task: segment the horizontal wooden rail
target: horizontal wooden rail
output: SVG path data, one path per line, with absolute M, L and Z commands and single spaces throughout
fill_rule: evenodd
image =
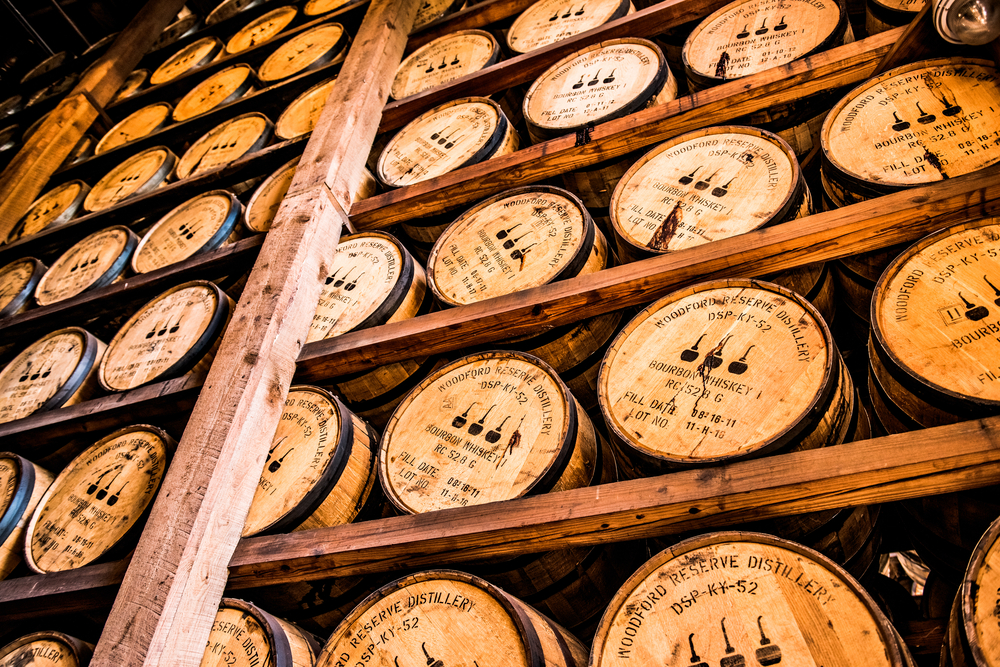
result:
M 769 70 L 724 84 L 596 126 L 588 135 L 589 141 L 579 141 L 575 135 L 570 134 L 409 186 L 354 203 L 349 213 L 354 229 L 383 228 L 394 223 L 442 214 L 512 187 L 533 183 L 625 155 L 694 129 L 730 122 L 755 112 L 860 83 L 866 80 L 903 29 L 895 29 Z
M 91 612 L 109 608 L 117 593 L 128 564 L 126 560 L 94 565 L 68 571 L 50 574 L 19 577 L 0 582 L 0 617 L 8 621 L 67 614 Z
M 944 226 L 972 218 L 996 215 L 1000 209 L 1000 167 L 995 166 L 977 173 L 902 192 L 722 240 L 477 303 L 311 343 L 304 347 L 299 357 L 298 380 L 312 382 L 369 370 L 377 365 L 432 354 L 451 352 L 472 346 L 502 341 L 622 308 L 646 304 L 686 284 L 720 277 L 757 277 L 807 264 L 910 242 Z

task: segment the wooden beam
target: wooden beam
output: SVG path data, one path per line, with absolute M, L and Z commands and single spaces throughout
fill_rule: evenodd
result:
M 351 223 L 357 230 L 382 228 L 398 222 L 440 214 L 510 188 L 535 182 L 628 154 L 691 130 L 732 121 L 748 114 L 865 81 L 903 29 L 896 29 L 724 84 L 596 126 L 585 144 L 570 134 L 409 186 L 354 203 L 350 210 Z
M 128 559 L 120 561 L 88 566 L 73 570 L 49 574 L 18 577 L 0 582 L 0 616 L 7 621 L 45 617 L 54 615 L 87 612 L 110 607 L 113 601 L 128 565 Z
M 92 65 L 69 94 L 42 123 L 39 128 L 18 152 L 0 176 L 0 238 L 5 238 L 43 190 L 52 174 L 58 169 L 95 120 L 103 114 L 103 106 L 109 102 L 138 62 L 184 5 L 184 0 L 150 0 L 120 34 L 111 48 Z
M 756 277 L 818 261 L 827 260 L 913 241 L 939 228 L 971 218 L 995 215 L 1000 211 L 1000 165 L 982 171 L 718 241 L 484 301 L 311 343 L 300 354 L 298 379 L 307 383 L 372 369 L 376 365 L 508 339 L 579 320 L 615 309 L 644 305 L 684 285 L 717 277 Z
M 366 15 L 307 146 L 289 193 L 281 204 L 223 340 L 158 495 L 90 665 L 96 667 L 148 666 L 199 667 L 226 582 L 228 562 L 236 546 L 294 373 L 295 363 L 312 320 L 324 278 L 330 271 L 347 208 L 360 178 L 406 37 L 417 10 L 418 0 L 375 0 Z
M 922 59 L 940 55 L 942 48 L 948 45 L 937 32 L 933 24 L 931 3 L 927 2 L 923 7 L 905 28 L 892 47 L 872 73 L 873 77 L 899 66 Z

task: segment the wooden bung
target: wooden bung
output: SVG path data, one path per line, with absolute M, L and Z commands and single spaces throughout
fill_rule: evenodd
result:
M 125 391 L 151 382 L 160 381 L 186 374 L 204 378 L 229 319 L 234 303 L 219 287 L 208 281 L 196 280 L 176 286 L 159 295 L 139 309 L 119 330 L 109 344 L 108 350 L 100 364 L 100 383 L 107 391 Z
M 227 43 L 225 49 L 227 54 L 233 55 L 245 51 L 268 41 L 285 29 L 297 16 L 298 10 L 295 6 L 286 5 L 272 10 L 253 20 L 238 31 Z
M 275 617 L 249 602 L 232 598 L 223 598 L 214 620 L 200 667 L 313 667 L 320 648 L 317 638 L 293 624 Z
M 908 25 L 924 6 L 924 0 L 865 0 L 865 22 L 866 32 L 870 35 L 881 33 L 903 25 Z
M 275 135 L 282 140 L 288 140 L 312 132 L 319 118 L 325 103 L 336 82 L 335 76 L 312 87 L 297 97 L 282 113 L 275 124 Z
M 499 42 L 489 33 L 483 30 L 464 30 L 445 35 L 434 40 L 416 50 L 402 62 L 397 70 L 390 92 L 390 97 L 399 100 L 457 79 L 495 64 L 500 58 Z
M 313 70 L 344 58 L 350 38 L 341 24 L 331 21 L 294 36 L 280 46 L 263 62 L 258 71 L 260 82 L 267 85 L 303 72 Z
M 160 49 L 164 48 L 197 31 L 202 25 L 201 18 L 197 15 L 189 12 L 187 15 L 179 17 L 178 19 L 166 27 L 150 48 L 148 53 L 152 53 Z
M 107 346 L 85 330 L 75 327 L 68 327 L 48 334 L 27 347 L 0 372 L 0 424 L 22 418 L 37 412 L 73 405 L 92 397 L 98 391 L 97 370 Z
M 25 562 L 35 572 L 43 574 L 74 569 L 119 555 L 132 548 L 145 521 L 145 517 L 158 491 L 176 444 L 166 432 L 156 427 L 142 424 L 123 428 L 101 439 L 83 451 L 61 471 L 40 500 L 28 524 L 25 535 Z
M 39 306 L 46 306 L 72 297 L 87 291 L 107 286 L 121 280 L 139 241 L 137 236 L 128 228 L 120 225 L 105 228 L 86 237 L 72 246 L 54 262 L 39 283 L 35 292 L 35 299 Z
M 94 647 L 90 644 L 60 632 L 43 631 L 24 636 L 0 648 L 0 667 L 20 667 L 24 666 L 39 667 L 85 667 L 89 664 Z
M 56 228 L 69 222 L 77 213 L 92 188 L 81 180 L 72 180 L 57 186 L 46 192 L 33 203 L 24 216 L 12 230 L 7 239 L 7 243 L 12 243 L 24 237 L 30 236 L 48 228 Z
M 186 120 L 238 99 L 252 91 L 256 76 L 250 65 L 238 64 L 216 72 L 195 86 L 184 95 L 173 110 L 173 120 L 178 122 Z
M 164 101 L 146 106 L 134 112 L 112 127 L 100 140 L 94 150 L 95 154 L 102 154 L 120 146 L 158 131 L 171 123 L 172 106 Z
M 467 97 L 450 101 L 426 112 L 405 126 L 390 140 L 377 160 L 376 175 L 380 182 L 389 187 L 401 187 L 436 177 L 465 166 L 478 163 L 500 155 L 515 152 L 520 144 L 517 133 L 497 103 L 485 97 Z
M 595 474 L 598 440 L 592 423 L 552 368 L 536 357 L 519 352 L 493 351 L 466 356 L 441 368 L 422 381 L 397 407 L 385 429 L 379 452 L 379 477 L 388 498 L 400 511 L 413 514 L 448 508 L 480 504 L 589 485 Z
M 365 664 L 365 655 L 374 664 L 404 667 L 423 665 L 436 667 L 464 665 L 486 667 L 584 667 L 587 661 L 587 649 L 563 628 L 499 588 L 473 575 L 449 570 L 432 570 L 411 575 L 388 584 L 371 595 L 349 614 L 331 635 L 317 661 L 317 667 L 352 667 L 358 663 Z
M 515 20 L 507 32 L 506 39 L 507 46 L 516 54 L 523 54 L 593 29 L 634 11 L 630 0 L 602 0 L 574 3 L 568 6 L 563 0 L 540 0 L 521 13 Z
M 216 37 L 205 37 L 189 44 L 174 54 L 152 72 L 149 80 L 150 86 L 156 86 L 173 80 L 214 60 L 223 48 L 222 42 Z
M 0 319 L 10 317 L 25 311 L 31 306 L 31 297 L 48 268 L 35 258 L 24 258 L 11 262 L 0 269 Z
M 839 566 L 818 553 L 793 542 L 758 533 L 728 532 L 712 533 L 685 540 L 656 555 L 636 572 L 616 595 L 598 627 L 590 660 L 591 667 L 639 664 L 661 664 L 670 667 L 700 667 L 709 663 L 729 667 L 740 667 L 748 664 L 839 665 L 845 667 L 901 667 L 905 664 L 892 627 L 863 588 Z
M 1000 161 L 1000 144 L 995 143 L 1000 121 L 1000 76 L 991 62 L 970 59 L 940 58 L 910 64 L 894 69 L 862 84 L 853 90 L 830 111 L 821 132 L 824 177 L 829 182 L 861 199 L 970 173 Z M 912 85 L 914 81 L 924 82 L 919 86 Z
M 843 442 L 845 418 L 849 422 L 854 389 L 827 326 L 813 305 L 795 293 L 771 283 L 743 279 L 710 281 L 675 292 L 647 307 L 621 331 L 606 355 L 601 368 L 598 391 L 602 413 L 622 453 L 637 471 L 653 475 L 678 466 L 704 465 L 768 454 L 783 448 L 808 449 Z
M 466 4 L 466 0 L 424 0 L 419 7 L 411 30 L 411 34 L 435 21 L 459 10 Z
M 347 524 L 357 519 L 371 498 L 373 505 L 380 505 L 380 493 L 372 494 L 376 479 L 375 464 L 378 447 L 378 436 L 365 422 L 352 413 L 330 393 L 317 387 L 299 385 L 291 388 L 247 517 L 243 532 L 244 537 Z
M 206 26 L 211 26 L 234 17 L 239 13 L 243 11 L 263 4 L 265 0 L 223 0 L 208 14 L 205 20 Z
M 28 460 L 11 452 L 0 452 L 0 580 L 4 579 L 21 563 L 24 550 L 24 529 L 42 496 L 54 479 L 51 473 Z
M 148 193 L 162 186 L 174 169 L 178 158 L 166 147 L 160 146 L 145 150 L 128 158 L 110 171 L 96 183 L 84 199 L 83 208 L 90 213 L 108 208 L 127 198 Z
M 111 104 L 119 102 L 130 97 L 139 92 L 142 87 L 146 82 L 150 75 L 149 69 L 136 69 L 128 75 L 113 99 Z
M 136 273 L 147 273 L 184 260 L 198 253 L 209 252 L 239 239 L 239 222 L 243 214 L 243 206 L 233 193 L 222 190 L 214 190 L 202 194 L 173 209 L 153 225 L 139 243 L 131 260 L 131 268 Z
M 199 175 L 230 163 L 247 154 L 261 150 L 269 143 L 273 132 L 273 123 L 263 114 L 256 112 L 250 112 L 231 119 L 217 126 L 193 142 L 177 163 L 176 174 L 178 180 Z

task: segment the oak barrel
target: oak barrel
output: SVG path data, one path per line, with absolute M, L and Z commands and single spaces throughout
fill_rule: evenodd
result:
M 167 433 L 156 427 L 143 424 L 123 428 L 101 439 L 83 451 L 60 472 L 39 501 L 25 531 L 25 562 L 35 572 L 43 574 L 74 569 L 120 555 L 133 547 L 164 476 L 176 444 Z
M 507 32 L 506 41 L 508 48 L 515 54 L 523 54 L 598 27 L 608 22 L 622 17 L 634 10 L 630 0 L 599 0 L 592 2 L 573 3 L 569 6 L 561 0 L 539 0 L 521 13 L 515 20 Z
M 318 16 L 342 9 L 352 5 L 361 4 L 367 0 L 307 0 L 303 6 L 303 14 L 306 16 Z
M 288 140 L 312 132 L 318 120 L 326 101 L 330 94 L 336 81 L 335 76 L 312 87 L 295 99 L 282 113 L 275 125 L 275 135 L 282 140 Z
M 89 212 L 94 212 L 108 208 L 127 198 L 148 193 L 162 186 L 173 171 L 178 159 L 168 148 L 160 146 L 145 150 L 130 157 L 111 170 L 97 182 L 86 196 L 82 207 Z
M 206 17 L 205 22 L 206 26 L 211 26 L 234 17 L 241 12 L 254 7 L 264 4 L 265 0 L 222 0 Z
M 201 19 L 198 15 L 191 13 L 187 13 L 184 15 L 178 14 L 178 17 L 162 31 L 150 48 L 149 53 L 157 51 L 173 44 L 182 38 L 193 34 L 203 26 Z
M 99 368 L 100 383 L 107 391 L 125 391 L 148 383 L 161 381 L 186 374 L 205 377 L 235 304 L 219 287 L 209 281 L 197 280 L 176 286 L 159 295 L 141 307 L 126 322 L 110 342 Z
M 298 34 L 279 46 L 261 65 L 258 70 L 258 78 L 266 86 L 285 78 L 341 60 L 345 57 L 350 38 L 341 23 L 329 22 Z
M 357 663 L 404 667 L 422 665 L 441 667 L 448 665 L 532 667 L 584 667 L 587 659 L 587 649 L 563 628 L 499 588 L 473 575 L 449 570 L 431 570 L 407 576 L 382 587 L 366 599 L 340 623 L 327 642 L 317 662 L 317 667 L 354 667 Z
M 5 579 L 22 560 L 24 537 L 24 529 L 42 496 L 54 479 L 51 473 L 19 455 L 9 452 L 0 452 L 0 580 Z
M 483 30 L 462 30 L 442 36 L 419 48 L 402 61 L 397 70 L 390 91 L 390 97 L 399 100 L 462 77 L 495 64 L 501 57 L 499 43 L 490 33 Z
M 90 186 L 79 180 L 71 180 L 57 186 L 42 194 L 32 205 L 11 231 L 7 239 L 7 243 L 12 243 L 24 237 L 38 233 L 45 229 L 58 227 L 67 223 L 76 215 L 91 190 Z
M 187 45 L 171 56 L 152 72 L 149 79 L 150 86 L 156 86 L 171 81 L 191 71 L 209 63 L 222 51 L 223 43 L 216 37 L 205 37 Z
M 340 622 L 374 591 L 389 582 L 393 578 L 384 574 L 375 575 L 340 577 L 316 581 L 302 581 L 286 584 L 255 587 L 245 593 L 257 604 L 311 632 L 328 637 Z
M 116 103 L 128 98 L 138 93 L 146 82 L 150 75 L 149 70 L 143 69 L 135 69 L 125 79 L 112 101 L 112 103 Z
M 94 647 L 90 644 L 60 632 L 48 631 L 41 631 L 24 636 L 0 648 L 0 667 L 88 667 Z
M 137 273 L 147 273 L 184 260 L 194 255 L 211 251 L 239 238 L 239 222 L 243 214 L 243 206 L 234 194 L 224 190 L 212 190 L 183 203 L 169 212 L 152 226 L 142 239 L 131 258 L 131 269 Z
M 413 33 L 435 21 L 459 10 L 466 4 L 466 0 L 425 0 L 419 5 L 411 31 Z
M 922 8 L 924 4 L 924 0 L 865 0 L 865 24 L 867 35 L 872 35 L 887 31 L 900 26 L 908 25 Z
M 263 148 L 270 142 L 273 131 L 273 123 L 263 114 L 256 112 L 250 112 L 225 121 L 194 141 L 177 162 L 176 175 L 178 180 L 201 174 L 226 165 Z
M 158 102 L 142 108 L 134 112 L 113 126 L 98 142 L 94 150 L 95 154 L 101 154 L 135 140 L 149 135 L 170 124 L 173 107 L 167 102 Z
M 290 4 L 273 9 L 253 20 L 240 29 L 227 43 L 225 49 L 226 53 L 231 55 L 245 51 L 270 40 L 286 28 L 297 16 L 298 9 Z
M 60 51 L 50 56 L 29 70 L 20 80 L 21 85 L 24 86 L 29 82 L 72 62 L 74 56 L 66 51 Z
M 245 64 L 237 64 L 214 73 L 190 89 L 177 103 L 172 112 L 173 121 L 180 122 L 189 119 L 236 100 L 251 92 L 255 82 L 256 76 L 252 68 Z
M 0 319 L 10 317 L 24 311 L 30 306 L 31 297 L 48 268 L 35 258 L 25 258 L 11 262 L 0 269 Z
M 316 637 L 293 624 L 275 617 L 249 602 L 232 598 L 223 598 L 216 614 L 201 663 L 201 667 L 313 667 L 320 646 Z
M 138 238 L 129 228 L 118 225 L 108 227 L 89 235 L 72 246 L 55 261 L 39 282 L 35 292 L 35 299 L 39 306 L 47 306 L 93 289 L 98 289 L 119 281 L 129 266 L 129 261 L 139 242 Z
M 951 663 L 941 662 L 956 667 L 991 667 L 1000 664 L 1000 633 L 997 628 L 996 618 L 1000 585 L 1000 552 L 998 542 L 1000 534 L 1000 518 L 992 523 L 978 541 L 966 566 L 959 590 L 954 602 L 943 653 L 947 653 Z

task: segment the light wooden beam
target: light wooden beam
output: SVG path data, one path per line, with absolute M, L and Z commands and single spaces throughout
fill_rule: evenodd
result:
M 291 189 L 279 208 L 172 461 L 95 652 L 91 667 L 199 667 L 226 581 L 228 563 L 237 543 L 293 376 L 295 364 L 317 304 L 323 279 L 330 271 L 347 209 L 375 134 L 396 66 L 401 60 L 407 34 L 420 0 L 375 0 L 366 15 L 306 149 Z

